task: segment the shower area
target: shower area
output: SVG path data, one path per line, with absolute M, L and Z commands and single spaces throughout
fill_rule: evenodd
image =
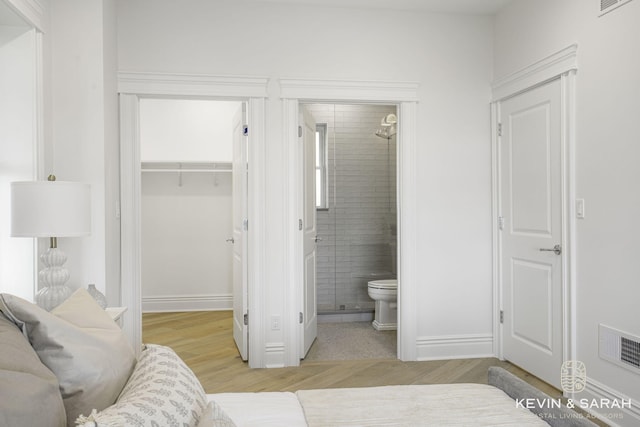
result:
M 396 136 L 398 124 L 395 105 L 305 104 L 306 108 L 316 120 L 316 220 L 318 237 L 317 250 L 316 281 L 319 321 L 363 321 L 372 319 L 375 304 L 368 294 L 368 281 L 397 278 L 397 259 Z

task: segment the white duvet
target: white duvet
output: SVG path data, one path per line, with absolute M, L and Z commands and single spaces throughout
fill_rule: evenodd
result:
M 309 427 L 366 426 L 530 426 L 550 426 L 529 410 L 516 407 L 516 402 L 502 391 L 494 387 L 480 384 L 445 384 L 443 385 L 408 385 L 360 388 L 299 391 L 297 395 L 305 414 Z
M 411 385 L 315 390 L 301 390 L 296 393 L 282 392 L 242 393 L 224 393 L 209 395 L 209 399 L 216 401 L 238 427 L 270 426 L 287 427 L 308 426 L 313 427 L 368 426 L 540 426 L 548 427 L 547 423 L 526 409 L 517 407 L 515 401 L 495 387 L 479 384 L 445 384 L 441 385 Z
M 240 392 L 238 393 L 220 393 L 207 395 L 208 399 L 216 402 L 233 421 L 237 427 L 255 427 L 259 426 L 272 427 L 303 427 L 307 426 L 302 408 L 295 394 L 290 392 L 268 392 L 252 393 Z

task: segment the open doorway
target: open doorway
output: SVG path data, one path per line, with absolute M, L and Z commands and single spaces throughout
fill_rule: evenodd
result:
M 310 148 L 303 150 L 305 244 L 304 242 L 305 313 L 317 311 L 317 338 L 311 347 L 302 349 L 307 360 L 324 360 L 397 357 L 397 289 L 398 285 L 397 252 L 397 139 L 398 118 L 396 105 L 312 103 L 300 104 L 302 128 L 313 128 L 315 137 Z M 305 346 L 310 345 L 309 339 L 312 334 L 305 324 Z M 304 140 L 306 130 L 301 133 Z
M 178 313 L 234 310 L 234 337 L 243 360 L 247 360 L 247 331 L 242 321 L 246 310 L 246 260 L 243 224 L 247 217 L 246 188 L 247 167 L 246 154 L 246 106 L 244 102 L 207 99 L 142 98 L 139 104 L 141 179 L 141 298 L 143 315 L 159 313 Z

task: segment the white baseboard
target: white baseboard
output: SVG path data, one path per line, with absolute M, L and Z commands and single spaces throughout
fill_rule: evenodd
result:
M 280 368 L 285 366 L 285 352 L 284 343 L 280 342 L 275 343 L 266 343 L 264 356 L 265 360 L 265 368 Z
M 454 336 L 420 337 L 416 340 L 417 354 L 417 361 L 453 359 L 470 358 L 496 357 L 493 351 L 493 335 L 456 335 Z
M 230 294 L 221 294 L 219 295 L 172 295 L 168 296 L 142 297 L 142 309 L 143 313 L 154 312 L 171 312 L 194 311 L 210 311 L 233 310 L 233 296 Z
M 318 323 L 330 323 L 353 322 L 360 322 L 373 321 L 374 317 L 374 312 L 365 312 L 363 313 L 350 313 L 342 314 L 338 313 L 322 314 L 318 314 Z
M 611 409 L 583 408 L 586 411 L 613 427 L 633 427 L 640 426 L 640 408 L 637 401 L 634 401 L 621 393 L 591 378 L 587 378 L 586 386 L 585 390 L 574 396 L 574 400 L 588 399 L 588 402 L 600 402 L 605 399 L 609 402 L 615 401 L 620 402 L 626 402 L 631 401 L 631 408 L 626 407 Z

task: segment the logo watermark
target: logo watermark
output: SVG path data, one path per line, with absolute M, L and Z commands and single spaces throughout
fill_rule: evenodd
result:
M 587 376 L 585 363 L 575 360 L 566 360 L 561 367 L 561 386 L 563 391 L 569 393 L 578 393 L 583 391 L 586 387 Z
M 622 419 L 624 414 L 619 410 L 632 409 L 632 399 L 618 398 L 614 399 L 602 398 L 569 398 L 563 406 L 562 398 L 552 398 L 523 398 L 515 400 L 516 407 L 530 410 L 540 417 L 546 419 L 569 418 L 589 418 Z M 587 372 L 585 364 L 578 360 L 567 360 L 562 364 L 560 372 L 562 390 L 566 393 L 576 394 L 584 391 L 587 386 Z M 566 413 L 559 410 L 564 406 L 572 410 L 582 410 L 586 414 L 576 413 Z M 598 412 L 597 416 L 591 413 L 593 411 Z

